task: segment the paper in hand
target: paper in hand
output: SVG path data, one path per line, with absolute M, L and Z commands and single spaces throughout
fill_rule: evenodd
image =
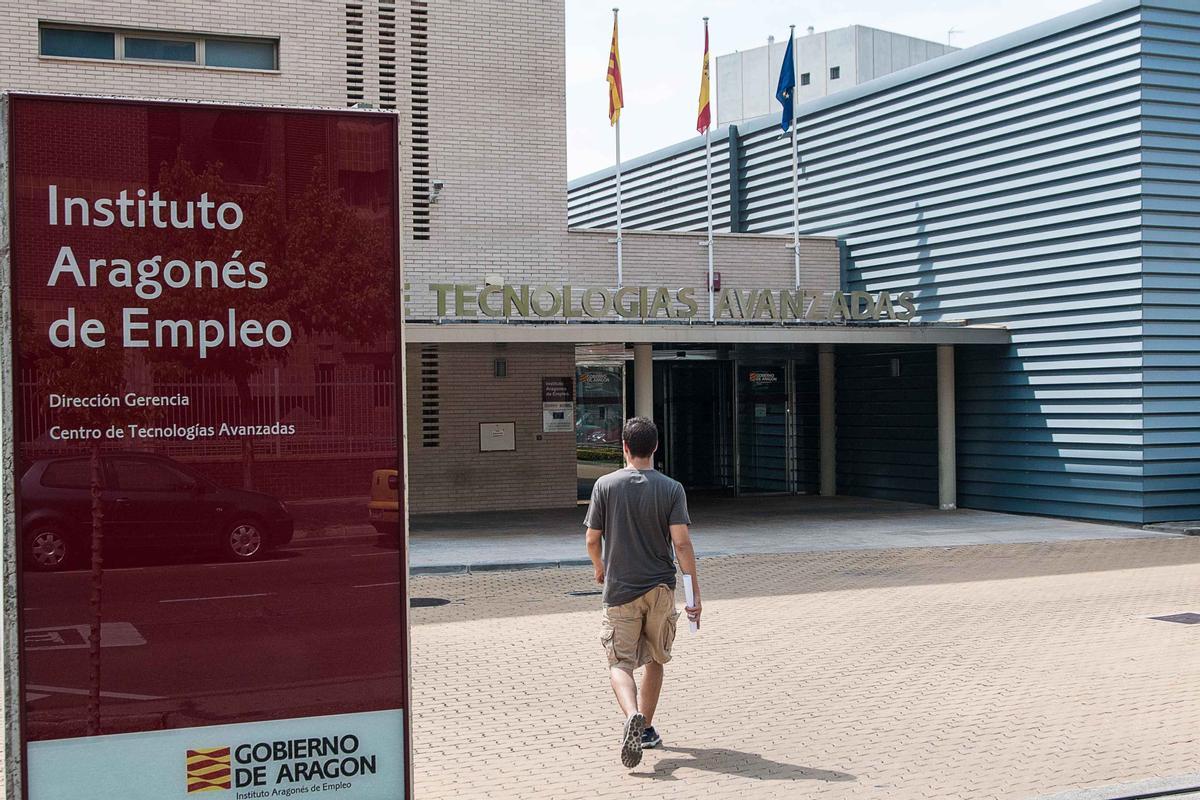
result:
M 685 600 L 686 607 L 693 607 L 695 602 L 692 576 L 685 573 L 682 575 Z M 698 622 L 689 619 L 690 630 L 694 633 L 698 631 Z

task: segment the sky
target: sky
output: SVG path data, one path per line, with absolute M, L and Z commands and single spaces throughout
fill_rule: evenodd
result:
M 621 145 L 623 161 L 694 136 L 703 45 L 703 16 L 710 16 L 711 75 L 716 76 L 716 56 L 764 45 L 770 35 L 784 40 L 790 23 L 801 33 L 811 24 L 818 32 L 858 24 L 945 43 L 964 48 L 1092 4 L 1090 0 L 809 0 L 625 0 L 566 0 L 566 75 L 568 174 L 572 179 L 613 165 L 614 137 L 608 122 L 606 73 L 611 34 L 613 5 L 621 6 L 619 38 L 625 105 L 621 118 Z

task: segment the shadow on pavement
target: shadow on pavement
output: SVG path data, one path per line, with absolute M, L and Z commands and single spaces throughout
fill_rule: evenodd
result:
M 680 769 L 694 769 L 723 774 L 735 775 L 762 780 L 793 781 L 806 780 L 828 782 L 844 782 L 857 780 L 855 776 L 847 773 L 799 766 L 773 761 L 756 754 L 721 748 L 661 747 L 661 752 L 680 754 L 688 757 L 671 757 L 657 760 L 652 773 L 631 773 L 635 777 L 662 780 L 680 780 L 674 773 Z

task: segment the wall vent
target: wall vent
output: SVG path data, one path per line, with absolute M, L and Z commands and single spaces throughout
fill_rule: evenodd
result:
M 397 49 L 396 6 L 394 2 L 384 2 L 379 2 L 378 22 L 379 60 L 378 72 L 379 84 L 379 106 L 385 109 L 395 109 L 397 105 Z
M 420 437 L 422 447 L 438 447 L 440 443 L 440 357 L 437 344 L 426 344 L 421 346 L 420 363 L 420 421 L 421 426 Z
M 347 105 L 352 106 L 365 100 L 364 67 L 364 30 L 363 3 L 345 3 L 346 74 L 346 83 Z
M 429 112 L 429 3 L 425 0 L 410 0 L 410 42 L 409 46 L 411 133 L 412 196 L 411 226 L 413 240 L 428 240 L 430 236 L 430 208 L 431 202 Z

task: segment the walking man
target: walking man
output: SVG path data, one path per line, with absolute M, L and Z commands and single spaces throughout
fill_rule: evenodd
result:
M 604 584 L 601 641 L 607 653 L 612 688 L 626 720 L 621 741 L 621 762 L 630 769 L 640 763 L 643 748 L 660 747 L 662 740 L 652 725 L 663 682 L 663 665 L 670 661 L 678 616 L 673 595 L 676 585 L 673 553 L 684 573 L 692 576 L 695 606 L 686 608 L 688 618 L 699 625 L 701 605 L 694 550 L 690 538 L 686 494 L 681 484 L 653 469 L 653 457 L 658 445 L 658 431 L 652 419 L 637 416 L 626 421 L 621 435 L 626 468 L 601 477 L 594 486 L 586 519 L 586 541 L 597 583 Z M 632 672 L 643 665 L 645 669 L 640 690 Z

